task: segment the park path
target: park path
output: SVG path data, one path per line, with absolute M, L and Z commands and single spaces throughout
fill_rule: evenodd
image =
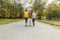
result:
M 48 24 L 43 23 L 41 22 L 37 22 L 36 20 L 36 26 L 32 27 L 34 26 L 29 26 L 28 24 L 28 27 L 25 27 L 24 21 L 20 21 L 22 22 L 11 23 L 11 24 L 0 25 L 0 40 L 60 40 L 60 29 L 56 28 L 55 27 Z

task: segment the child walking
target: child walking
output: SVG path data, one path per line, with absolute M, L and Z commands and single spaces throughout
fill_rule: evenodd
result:
M 36 13 L 34 11 L 32 14 L 32 21 L 34 27 L 35 25 Z

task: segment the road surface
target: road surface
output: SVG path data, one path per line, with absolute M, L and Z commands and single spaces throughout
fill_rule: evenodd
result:
M 12 23 L 10 24 L 0 25 L 0 40 L 60 40 L 60 29 L 56 28 L 55 27 L 48 24 L 43 23 L 41 22 L 37 22 L 36 20 L 36 24 L 33 28 L 33 26 L 29 26 L 29 22 L 28 25 L 28 27 L 25 27 L 25 25 L 24 21 L 20 22 Z

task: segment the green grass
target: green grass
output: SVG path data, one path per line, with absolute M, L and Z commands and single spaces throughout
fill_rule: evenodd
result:
M 46 23 L 57 26 L 60 26 L 60 21 L 48 20 L 40 20 L 45 23 Z
M 0 25 L 12 23 L 22 21 L 22 19 L 0 19 Z

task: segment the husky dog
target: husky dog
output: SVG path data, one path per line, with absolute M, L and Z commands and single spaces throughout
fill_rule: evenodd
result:
M 29 26 L 31 26 L 31 21 L 32 21 L 30 17 L 29 19 Z

